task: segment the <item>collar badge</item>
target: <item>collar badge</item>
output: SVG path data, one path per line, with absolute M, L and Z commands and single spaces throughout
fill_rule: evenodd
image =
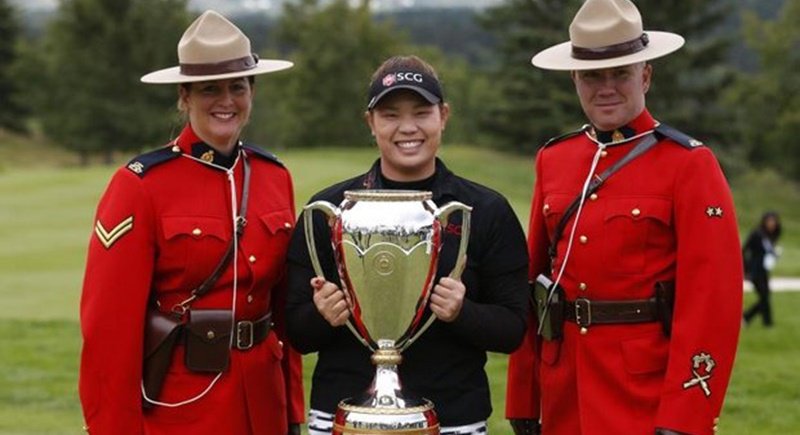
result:
M 137 174 L 141 174 L 144 170 L 144 166 L 141 162 L 137 161 L 136 161 L 131 163 L 126 167 L 132 171 Z
M 200 158 L 203 161 L 209 163 L 213 162 L 214 158 L 214 152 L 213 150 L 209 150 L 202 154 Z

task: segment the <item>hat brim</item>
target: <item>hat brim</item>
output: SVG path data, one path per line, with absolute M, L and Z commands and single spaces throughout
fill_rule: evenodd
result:
M 371 110 L 387 95 L 395 91 L 403 89 L 414 91 L 420 95 L 431 104 L 437 104 L 441 102 L 441 98 L 440 98 L 422 87 L 404 84 L 402 85 L 396 85 L 384 90 L 371 99 L 366 109 Z
M 141 77 L 141 82 L 151 84 L 171 84 L 218 80 L 256 75 L 274 72 L 287 69 L 293 66 L 293 62 L 282 60 L 276 60 L 260 59 L 254 68 L 245 70 L 227 73 L 210 75 L 190 75 L 182 74 L 179 66 L 158 70 L 147 74 Z
M 610 68 L 628 65 L 661 57 L 671 53 L 681 48 L 685 41 L 683 37 L 674 33 L 657 31 L 645 31 L 649 39 L 648 45 L 642 50 L 628 55 L 606 59 L 583 60 L 572 57 L 572 45 L 569 41 L 550 47 L 538 53 L 531 59 L 531 63 L 535 66 L 543 69 L 568 71 Z

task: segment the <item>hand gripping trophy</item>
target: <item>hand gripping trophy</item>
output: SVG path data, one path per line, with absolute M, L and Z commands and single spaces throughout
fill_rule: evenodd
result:
M 429 400 L 417 398 L 402 391 L 397 369 L 402 359 L 401 352 L 416 340 L 436 318 L 432 314 L 423 326 L 422 319 L 435 280 L 439 253 L 442 247 L 443 230 L 452 211 L 463 212 L 461 240 L 456 264 L 450 276 L 458 280 L 465 266 L 471 208 L 459 202 L 451 202 L 438 209 L 430 192 L 393 190 L 356 190 L 345 192 L 343 201 L 338 208 L 326 201 L 317 201 L 305 206 L 305 236 L 315 274 L 323 276 L 314 240 L 313 210 L 321 210 L 327 215 L 334 255 L 342 286 L 348 300 L 351 315 L 348 326 L 358 339 L 373 352 L 372 361 L 376 366 L 376 375 L 370 388 L 360 398 L 349 398 L 340 402 L 334 420 L 333 435 L 396 433 L 419 435 L 439 434 L 439 426 L 433 405 Z

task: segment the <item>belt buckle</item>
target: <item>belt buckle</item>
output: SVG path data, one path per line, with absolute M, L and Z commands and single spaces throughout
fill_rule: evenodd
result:
M 591 306 L 591 301 L 585 298 L 579 298 L 575 300 L 575 314 L 576 324 L 581 327 L 587 327 L 591 325 L 592 321 Z
M 236 323 L 236 345 L 237 349 L 242 350 L 246 350 L 250 349 L 253 345 L 254 337 L 254 333 L 253 322 L 245 320 L 246 321 L 240 321 Z

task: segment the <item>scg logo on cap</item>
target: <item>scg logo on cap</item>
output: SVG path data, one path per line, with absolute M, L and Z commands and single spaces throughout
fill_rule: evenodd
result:
M 382 79 L 382 83 L 384 87 L 389 87 L 393 85 L 398 82 L 411 81 L 419 83 L 423 83 L 423 78 L 422 74 L 413 72 L 398 72 L 388 74 Z
M 426 74 L 424 71 L 414 69 L 413 66 L 406 66 L 406 70 L 386 72 L 381 76 L 378 76 L 371 84 L 369 90 L 368 110 L 372 110 L 381 98 L 398 89 L 408 89 L 415 92 L 423 97 L 427 101 L 432 104 L 440 104 L 443 100 L 443 94 L 438 79 L 434 76 Z

